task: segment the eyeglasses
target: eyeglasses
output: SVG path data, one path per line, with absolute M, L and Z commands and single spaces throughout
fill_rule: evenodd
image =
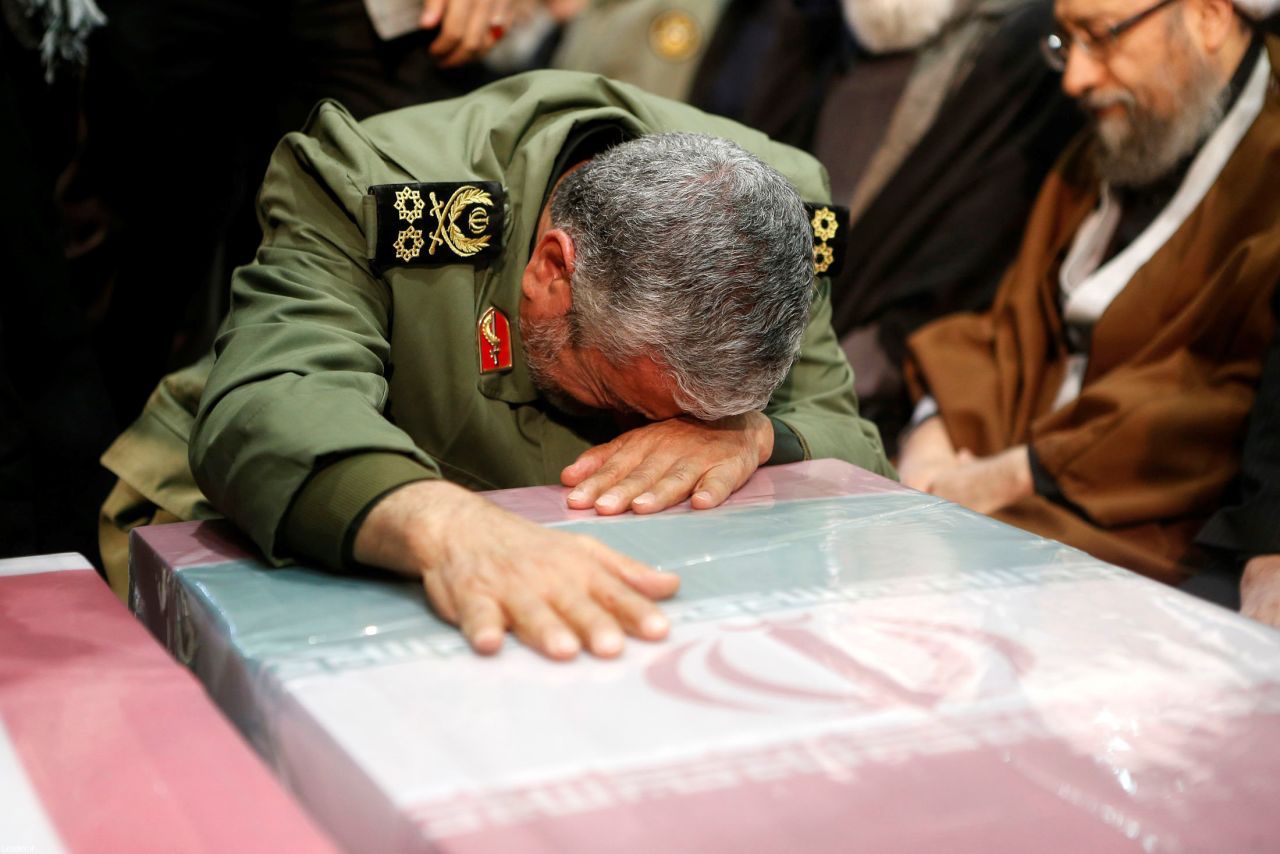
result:
M 1175 0 L 1161 0 L 1154 5 L 1105 29 L 1101 35 L 1085 31 L 1078 38 L 1066 32 L 1055 32 L 1043 38 L 1040 43 L 1042 55 L 1051 69 L 1060 73 L 1066 69 L 1072 47 L 1078 47 L 1099 62 L 1104 62 L 1113 50 L 1120 36 L 1160 10 L 1172 4 Z

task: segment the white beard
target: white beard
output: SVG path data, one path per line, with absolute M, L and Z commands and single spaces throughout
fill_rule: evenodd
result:
M 846 21 L 863 47 L 876 54 L 889 53 L 918 48 L 938 35 L 946 25 L 971 4 L 971 0 L 842 0 Z

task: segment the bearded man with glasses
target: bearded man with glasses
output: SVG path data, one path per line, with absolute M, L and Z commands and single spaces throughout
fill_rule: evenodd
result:
M 899 465 L 903 481 L 1164 581 L 1178 584 L 1198 570 L 1192 542 L 1239 468 L 1239 447 L 1274 323 L 1267 306 L 1280 272 L 1280 39 L 1262 35 L 1253 22 L 1280 7 L 1274 0 L 1232 3 L 1227 0 L 1059 0 L 1055 7 L 1058 29 L 1042 43 L 1046 58 L 1090 121 L 1048 177 L 1032 212 L 1020 251 L 988 313 L 944 318 L 913 336 L 907 370 L 919 402 Z

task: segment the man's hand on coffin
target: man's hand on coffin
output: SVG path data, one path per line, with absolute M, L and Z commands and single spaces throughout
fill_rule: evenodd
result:
M 654 513 L 689 499 L 696 510 L 717 507 L 748 480 L 773 452 L 773 425 L 763 413 L 753 412 L 709 422 L 683 417 L 654 422 L 627 432 L 612 441 L 586 451 L 560 474 L 563 485 L 574 488 L 568 497 L 568 506 L 577 509 L 593 508 L 602 515 L 618 514 L 630 509 L 637 513 Z
M 487 655 L 499 650 L 508 629 L 534 650 L 554 659 L 572 659 L 583 647 L 599 657 L 616 657 L 623 649 L 624 633 L 650 641 L 665 638 L 670 624 L 652 600 L 669 598 L 678 590 L 679 578 L 653 569 L 611 549 L 589 537 L 546 528 L 508 512 L 480 496 L 445 481 L 419 481 L 397 489 L 375 504 L 356 535 L 354 557 L 361 562 L 421 578 L 431 605 L 442 618 L 459 627 L 475 651 Z

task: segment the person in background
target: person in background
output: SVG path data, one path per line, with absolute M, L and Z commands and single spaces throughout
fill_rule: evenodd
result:
M 1239 445 L 1274 325 L 1268 306 L 1280 268 L 1280 208 L 1273 189 L 1280 184 L 1280 40 L 1262 34 L 1240 8 L 1226 0 L 1058 0 L 1058 31 L 1045 39 L 1046 60 L 1063 71 L 1062 88 L 1084 107 L 1091 123 L 1048 177 L 1029 220 L 1023 244 L 989 312 L 943 318 L 910 339 L 909 375 L 920 401 L 899 462 L 904 482 L 1161 580 L 1177 584 L 1195 569 L 1187 563 L 1195 534 L 1219 505 L 1239 466 Z
M 596 73 L 636 85 L 654 94 L 682 101 L 688 101 L 694 78 L 705 56 L 708 43 L 723 19 L 728 0 L 596 0 L 566 25 L 551 59 L 551 67 Z
M 928 322 L 958 311 L 980 311 L 989 307 L 1002 274 L 1015 255 L 1039 185 L 1081 123 L 1081 117 L 1039 55 L 1037 40 L 1052 27 L 1052 4 L 1046 0 L 982 0 L 932 4 L 932 15 L 912 16 L 917 4 L 891 0 L 850 0 L 843 6 L 856 36 L 876 51 L 855 61 L 828 93 L 817 125 L 813 151 L 832 173 L 833 195 L 850 207 L 849 251 L 833 282 L 833 325 L 858 375 L 857 393 L 865 416 L 877 423 L 892 455 L 912 409 L 902 370 L 908 336 Z
M 80 290 L 102 293 L 104 305 L 93 325 L 95 348 L 117 412 L 136 412 L 159 377 L 203 353 L 225 308 L 230 270 L 250 260 L 260 239 L 253 198 L 273 148 L 282 135 L 301 126 L 318 101 L 334 97 L 359 117 L 464 93 L 490 78 L 476 62 L 505 33 L 508 0 L 173 0 L 159 4 L 142 0 L 101 0 L 109 23 L 92 36 L 85 94 L 85 148 L 76 166 L 78 190 L 101 205 L 101 243 L 74 266 Z

